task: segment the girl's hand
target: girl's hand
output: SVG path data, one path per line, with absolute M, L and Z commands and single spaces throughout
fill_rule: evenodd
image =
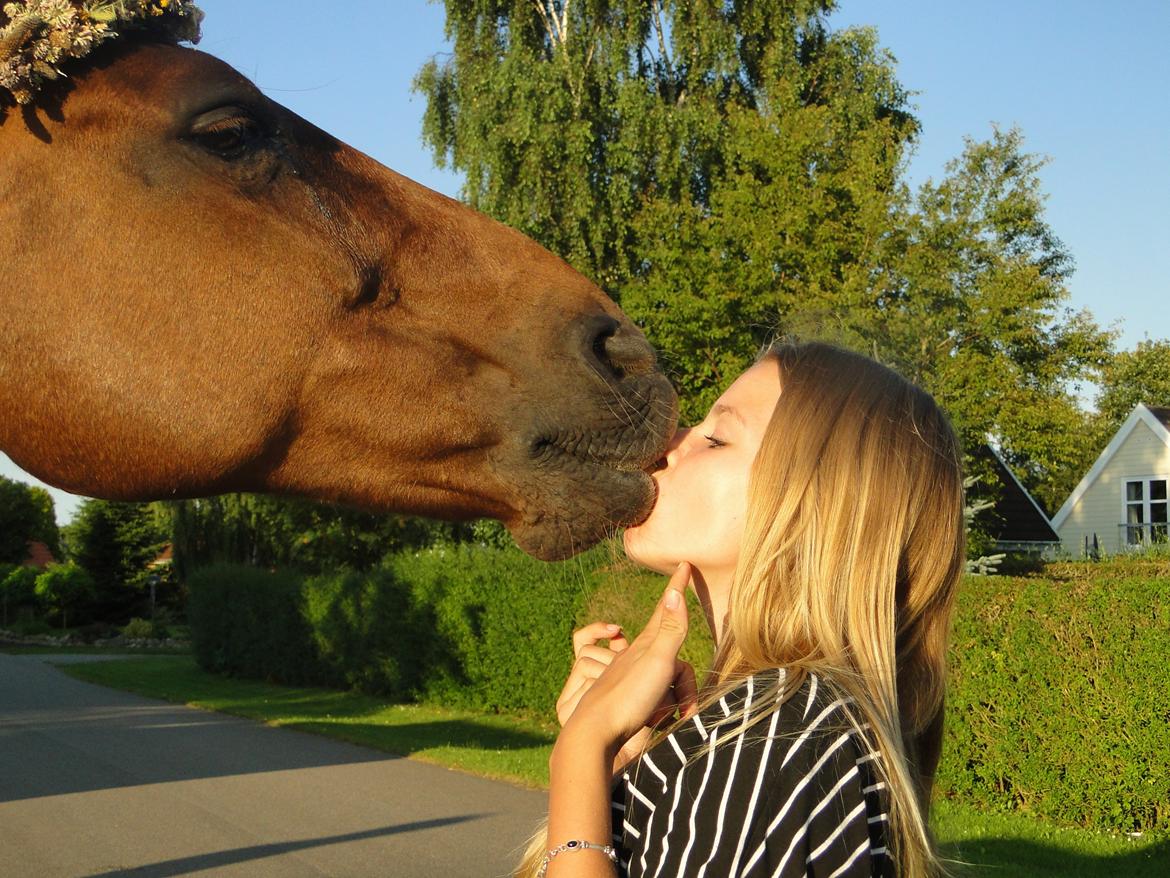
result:
M 616 655 L 628 647 L 628 642 L 621 631 L 621 627 L 612 623 L 596 622 L 573 631 L 572 639 L 575 661 L 556 704 L 558 720 L 562 728 L 568 721 L 584 693 L 610 664 Z M 608 648 L 599 646 L 598 641 L 608 639 Z
M 693 669 L 676 657 L 689 629 L 683 592 L 691 577 L 690 565 L 683 563 L 675 572 L 645 629 L 633 642 L 617 650 L 598 647 L 588 639 L 603 629 L 590 626 L 582 629 L 577 663 L 557 707 L 566 733 L 580 733 L 597 740 L 614 754 L 646 726 L 655 724 L 678 709 L 686 716 L 694 712 L 697 700 L 697 689 Z

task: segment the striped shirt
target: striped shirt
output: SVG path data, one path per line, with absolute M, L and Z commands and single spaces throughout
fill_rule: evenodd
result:
M 612 794 L 612 820 L 619 875 L 634 878 L 760 878 L 892 876 L 897 873 L 886 851 L 888 824 L 885 787 L 874 763 L 880 758 L 849 723 L 849 702 L 811 674 L 796 693 L 774 710 L 780 671 L 760 672 L 664 739 L 620 774 Z M 745 731 L 744 721 L 763 712 L 764 717 Z

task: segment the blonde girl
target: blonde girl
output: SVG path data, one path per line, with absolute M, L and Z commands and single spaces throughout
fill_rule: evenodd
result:
M 870 359 L 824 343 L 774 345 L 723 394 L 700 425 L 679 432 L 655 476 L 660 496 L 648 520 L 624 534 L 629 557 L 672 578 L 644 632 L 630 643 L 616 627 L 599 621 L 574 634 L 575 663 L 557 706 L 563 727 L 550 760 L 550 807 L 547 828 L 538 833 L 519 874 L 564 878 L 693 876 L 763 878 L 937 875 L 939 868 L 926 826 L 931 783 L 939 752 L 948 625 L 964 557 L 960 457 L 954 433 L 932 397 Z M 677 655 L 689 625 L 682 590 L 694 588 L 716 642 L 715 665 L 701 687 Z M 650 730 L 675 711 L 679 716 L 663 731 Z

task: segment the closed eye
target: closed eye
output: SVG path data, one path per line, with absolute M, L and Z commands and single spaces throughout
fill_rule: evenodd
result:
M 247 110 L 234 106 L 227 106 L 205 113 L 194 121 L 188 134 L 189 139 L 210 153 L 226 161 L 235 161 L 246 157 L 264 146 L 267 140 L 267 133 L 263 125 Z
M 710 448 L 725 447 L 726 442 L 712 435 L 703 436 L 708 442 Z

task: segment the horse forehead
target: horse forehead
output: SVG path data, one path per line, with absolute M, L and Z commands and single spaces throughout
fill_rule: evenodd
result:
M 181 46 L 146 43 L 121 45 L 122 52 L 113 63 L 100 66 L 93 76 L 124 102 L 158 106 L 162 110 L 191 113 L 213 106 L 218 98 L 264 100 L 261 92 L 249 79 L 222 60 L 198 50 Z

